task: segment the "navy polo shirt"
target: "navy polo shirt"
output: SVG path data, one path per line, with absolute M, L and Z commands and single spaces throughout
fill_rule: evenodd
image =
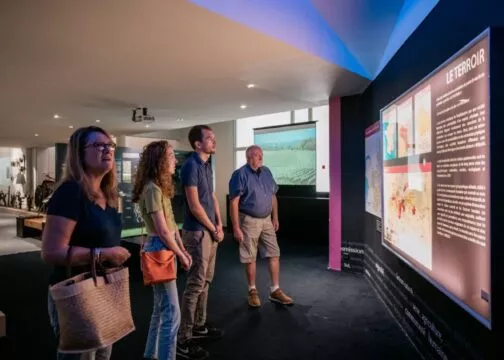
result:
M 272 209 L 272 200 L 278 189 L 277 185 L 270 170 L 264 166 L 255 171 L 247 164 L 233 172 L 232 176 L 229 182 L 229 193 L 230 199 L 240 195 L 239 206 L 239 211 L 250 216 L 260 218 L 264 218 L 271 215 Z
M 183 187 L 192 186 L 197 187 L 199 200 L 209 219 L 215 224 L 216 222 L 216 218 L 213 195 L 213 174 L 210 159 L 205 162 L 201 159 L 197 153 L 193 152 L 183 165 L 180 174 Z M 195 217 L 190 210 L 184 190 L 185 212 L 183 227 L 184 230 L 193 231 L 201 231 L 206 229 Z

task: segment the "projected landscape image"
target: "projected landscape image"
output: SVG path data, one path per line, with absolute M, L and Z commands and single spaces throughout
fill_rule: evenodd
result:
M 276 182 L 281 185 L 316 185 L 316 131 L 315 127 L 301 129 L 283 130 L 277 132 L 259 133 L 254 134 L 254 143 L 263 149 L 264 163 L 271 170 Z

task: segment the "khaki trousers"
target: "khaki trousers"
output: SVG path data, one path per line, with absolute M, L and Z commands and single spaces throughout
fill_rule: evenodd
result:
M 217 248 L 218 244 L 212 238 L 208 231 L 192 231 L 182 230 L 182 238 L 186 248 L 194 261 L 188 273 L 186 285 L 181 300 L 181 323 L 179 333 L 178 341 L 182 343 L 192 338 L 192 331 L 194 326 L 199 327 L 205 324 L 207 317 L 207 311 L 208 289 L 214 275 Z

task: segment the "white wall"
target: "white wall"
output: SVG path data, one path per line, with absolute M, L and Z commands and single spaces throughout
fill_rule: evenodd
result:
M 221 122 L 213 124 L 211 126 L 216 136 L 217 142 L 217 148 L 215 156 L 215 190 L 218 198 L 221 215 L 224 226 L 227 226 L 226 197 L 228 193 L 228 183 L 234 169 L 234 121 L 229 121 L 227 122 Z
M 317 169 L 316 186 L 317 192 L 329 192 L 329 169 L 330 165 L 329 158 L 329 106 L 320 106 L 322 107 L 313 108 L 313 120 L 317 122 L 316 145 L 317 147 L 316 155 Z
M 44 179 L 46 174 L 54 178 L 56 177 L 55 170 L 55 160 L 56 162 L 55 153 L 55 146 L 44 148 L 35 148 L 35 156 L 32 157 L 35 159 L 35 163 L 34 167 L 35 169 L 34 180 L 35 186 L 40 185 Z

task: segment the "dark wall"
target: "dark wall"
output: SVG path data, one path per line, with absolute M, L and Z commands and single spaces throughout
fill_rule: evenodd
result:
M 364 195 L 364 162 L 360 159 L 364 159 L 365 154 L 364 149 L 364 124 L 361 112 L 360 96 L 344 97 L 341 103 L 341 115 L 342 121 L 341 125 L 342 143 L 342 189 L 342 271 L 363 272 L 363 262 L 364 236 L 363 229 L 365 200 Z
M 328 246 L 329 231 L 328 226 L 329 213 L 328 198 L 324 197 L 308 196 L 298 196 L 277 194 L 279 210 L 279 219 L 280 227 L 277 235 L 280 243 L 284 241 L 286 242 L 309 246 Z M 227 210 L 227 231 L 231 233 L 232 229 L 229 207 L 229 195 L 226 196 Z
M 329 230 L 327 225 L 329 217 L 329 199 L 327 193 L 317 193 L 314 186 L 296 186 L 280 185 L 277 194 L 280 227 L 277 234 L 280 242 L 285 241 L 308 245 L 317 245 L 328 246 Z
M 502 347 L 497 348 L 497 339 L 504 339 L 502 331 L 503 322 L 502 309 L 504 305 L 502 294 L 503 274 L 503 245 L 495 240 L 502 238 L 503 231 L 497 208 L 504 200 L 501 188 L 497 186 L 502 180 L 498 163 L 502 152 L 497 147 L 502 144 L 504 131 L 502 123 L 504 103 L 502 85 L 504 81 L 502 66 L 504 59 L 502 52 L 504 38 L 500 29 L 491 33 L 491 184 L 492 289 L 492 312 L 493 330 L 489 330 L 397 257 L 381 245 L 381 233 L 377 228 L 376 218 L 364 212 L 364 130 L 380 119 L 380 110 L 424 78 L 487 28 L 504 25 L 504 1 L 474 1 L 442 0 L 405 43 L 377 78 L 361 96 L 342 98 L 343 166 L 343 242 L 364 243 L 364 271 L 371 284 L 425 357 L 436 359 L 502 359 Z M 355 226 L 354 219 L 360 224 Z

